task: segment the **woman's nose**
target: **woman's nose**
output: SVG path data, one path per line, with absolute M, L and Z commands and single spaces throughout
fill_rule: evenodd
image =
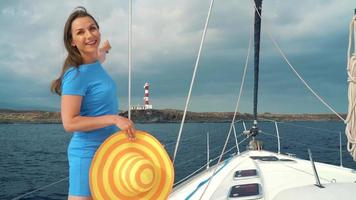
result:
M 93 35 L 88 29 L 85 33 L 85 35 L 88 39 L 89 38 L 93 37 Z

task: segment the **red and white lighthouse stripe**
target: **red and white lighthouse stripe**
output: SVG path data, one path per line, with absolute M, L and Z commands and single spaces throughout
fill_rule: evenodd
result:
M 144 101 L 144 106 L 150 105 L 149 104 L 149 84 L 147 81 L 144 86 L 145 92 L 144 90 L 145 94 L 144 92 L 144 99 L 143 97 Z

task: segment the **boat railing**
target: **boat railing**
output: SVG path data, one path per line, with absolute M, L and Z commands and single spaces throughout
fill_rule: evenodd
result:
M 277 138 L 277 143 L 278 153 L 281 154 L 281 141 L 288 140 L 288 143 L 305 146 L 307 149 L 310 148 L 310 145 L 305 143 L 291 140 L 280 136 L 280 133 L 278 124 L 290 125 L 296 127 L 309 129 L 321 131 L 333 133 L 338 133 L 335 131 L 331 131 L 327 129 L 318 128 L 307 126 L 291 124 L 287 124 L 286 122 L 279 122 L 275 120 L 267 119 L 262 120 L 267 121 L 274 123 L 276 134 L 274 134 L 264 131 L 260 131 L 260 133 L 267 136 Z M 235 149 L 237 154 L 240 154 L 240 145 L 248 139 L 248 137 L 246 137 L 238 143 L 238 139 L 244 134 L 242 133 L 237 136 L 236 131 L 235 124 L 241 123 L 246 131 L 246 126 L 245 121 L 239 120 L 234 123 L 233 128 L 235 139 L 236 144 L 226 151 L 223 155 L 225 155 Z M 204 169 L 208 170 L 208 167 L 212 162 L 217 160 L 220 156 L 220 155 L 210 160 L 208 159 L 206 164 L 203 165 L 185 177 L 175 183 L 174 186 L 178 185 Z M 314 148 L 326 151 L 339 151 L 340 159 L 340 166 L 343 167 L 342 160 L 342 155 L 345 151 L 342 150 L 342 139 L 341 132 L 338 132 L 340 136 L 339 137 L 339 150 L 335 150 L 334 148 L 323 147 L 313 144 L 313 148 Z M 177 167 L 185 165 L 189 163 L 205 156 L 206 155 L 200 154 L 184 162 L 174 165 Z M 211 152 L 213 152 L 222 148 L 222 146 L 217 146 L 211 149 L 208 147 L 209 141 L 207 138 L 207 157 L 209 158 Z M 197 135 L 182 141 L 188 141 L 196 137 L 201 137 L 201 135 Z M 291 155 L 291 154 L 284 152 L 287 155 Z
M 308 147 L 311 145 L 302 142 L 294 141 L 293 140 L 284 138 L 285 137 L 281 137 L 278 139 L 283 140 L 285 139 L 289 141 L 288 142 L 298 145 L 302 145 Z M 312 147 L 318 149 L 322 150 L 337 151 L 339 152 L 339 150 L 335 150 L 334 148 L 322 147 L 318 146 L 314 144 L 313 144 L 314 146 Z M 259 132 L 264 135 L 273 137 L 277 138 L 277 136 L 268 132 L 263 131 Z M 346 151 L 341 151 L 344 152 Z
M 287 124 L 286 122 L 280 122 L 273 120 L 268 120 L 264 119 L 262 120 L 273 122 L 276 130 L 276 135 L 265 131 L 261 131 L 260 133 L 267 136 L 276 138 L 278 146 L 278 153 L 281 154 L 281 140 L 288 140 L 288 143 L 305 146 L 306 148 L 310 148 L 310 145 L 300 142 L 285 138 L 280 136 L 278 124 L 282 124 L 297 127 L 321 131 L 333 133 L 338 133 L 335 131 L 331 131 L 327 129 L 318 128 L 307 126 L 291 124 Z M 342 158 L 342 153 L 346 153 L 342 149 L 342 139 L 341 132 L 337 132 L 339 133 L 339 150 L 335 150 L 334 148 L 323 147 L 313 144 L 313 148 L 329 151 L 339 151 L 340 162 L 340 166 L 343 167 Z M 211 163 L 217 160 L 220 156 L 220 155 L 210 160 L 205 164 L 200 167 L 185 177 L 175 183 L 174 186 L 178 185 L 193 176 L 199 172 L 201 172 L 204 168 L 208 169 L 207 166 Z M 245 138 L 239 142 L 238 141 L 239 137 L 243 136 L 243 134 L 236 135 L 236 129 L 234 124 L 233 128 L 236 144 L 226 151 L 223 155 L 225 155 L 232 151 L 232 150 L 237 149 L 236 153 L 239 154 L 239 145 L 246 141 L 248 137 Z M 174 165 L 177 167 L 185 165 L 202 157 L 206 155 L 200 154 L 184 162 Z M 208 154 L 222 148 L 220 145 L 215 147 L 207 150 L 207 155 Z M 239 120 L 233 123 L 242 122 L 244 129 L 246 126 L 244 121 Z M 188 138 L 190 139 L 184 140 L 188 142 L 191 138 L 202 137 L 199 135 Z M 291 154 L 284 152 L 287 155 L 291 155 Z M 207 141 L 207 145 L 210 143 Z
M 335 150 L 335 148 L 322 147 L 318 146 L 315 144 L 313 144 L 313 148 L 329 151 L 338 151 L 339 153 L 340 166 L 343 167 L 343 166 L 342 154 L 347 151 L 342 150 L 342 134 L 339 130 L 339 132 L 335 131 L 331 131 L 327 129 L 318 128 L 307 126 L 298 125 L 294 124 L 288 124 L 285 122 L 278 122 L 274 120 L 267 120 L 274 123 L 275 125 L 276 131 L 276 135 L 268 132 L 263 131 L 259 132 L 264 135 L 273 137 L 277 138 L 278 146 L 278 153 L 280 153 L 281 145 L 280 141 L 283 139 L 284 140 L 285 138 L 284 137 L 280 137 L 279 131 L 278 124 L 282 123 L 285 125 L 296 127 L 300 127 L 308 129 L 316 130 L 325 132 L 334 133 L 338 133 L 339 135 L 339 149 L 337 150 Z M 300 142 L 291 140 L 292 139 L 286 139 L 289 142 L 294 144 L 306 146 L 308 149 L 309 147 L 311 145 Z
M 176 169 L 177 168 L 193 161 L 195 161 L 199 158 L 201 158 L 205 156 L 204 154 L 200 154 L 198 155 L 197 155 L 189 159 L 184 161 L 185 162 L 181 162 L 175 165 Z M 209 149 L 209 152 L 216 152 L 216 151 L 221 149 L 222 148 L 222 144 L 221 146 L 217 146 L 211 149 Z M 229 152 L 236 148 L 236 145 L 233 146 L 229 149 L 226 151 L 225 151 L 224 155 L 226 155 L 228 151 Z M 245 138 L 239 142 L 238 145 L 242 143 L 246 140 L 248 139 L 246 138 Z M 209 164 L 216 160 L 216 156 L 214 159 L 210 159 L 209 162 Z M 207 164 L 203 165 L 206 166 L 207 166 Z M 242 135 L 243 134 L 239 135 L 242 136 Z
M 202 171 L 208 164 L 208 163 L 200 167 L 196 170 L 180 180 L 175 183 L 174 182 L 174 186 L 178 185 L 191 177 L 197 174 L 197 173 Z M 225 156 L 230 152 L 233 150 L 240 144 L 246 141 L 248 139 L 246 138 L 245 138 L 239 142 L 238 145 L 237 145 L 232 146 L 231 148 L 224 152 L 223 156 Z M 186 162 L 178 164 L 177 166 L 181 165 L 186 164 L 194 160 L 196 160 L 197 157 L 196 157 L 193 159 L 187 160 Z M 209 163 L 211 163 L 219 159 L 220 155 L 219 155 L 214 158 L 210 160 L 209 159 Z M 218 146 L 212 149 L 213 150 L 217 150 L 222 148 L 222 146 Z M 207 168 L 206 170 L 208 170 Z

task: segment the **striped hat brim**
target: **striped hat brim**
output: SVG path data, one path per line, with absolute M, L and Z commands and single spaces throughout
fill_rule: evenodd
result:
M 130 141 L 124 131 L 117 132 L 105 140 L 96 152 L 92 161 L 90 169 L 90 187 L 93 199 L 100 200 L 114 199 L 123 200 L 143 199 L 148 200 L 159 200 L 167 199 L 172 189 L 174 180 L 174 169 L 170 158 L 163 146 L 158 140 L 148 133 L 137 130 L 135 133 L 135 141 Z

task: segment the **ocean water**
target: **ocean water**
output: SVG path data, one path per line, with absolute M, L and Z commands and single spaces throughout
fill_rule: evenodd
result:
M 62 125 L 56 124 L 0 124 L 0 199 L 11 199 L 32 191 L 65 178 L 68 176 L 68 166 L 66 152 L 71 135 L 63 130 Z M 281 138 L 281 153 L 293 153 L 300 158 L 308 159 L 307 148 L 312 150 L 314 160 L 331 164 L 339 165 L 339 133 L 342 132 L 343 146 L 343 165 L 356 170 L 356 163 L 353 162 L 346 149 L 346 138 L 343 132 L 345 127 L 342 122 L 325 121 L 321 122 L 293 122 L 279 123 L 279 130 Z M 210 158 L 215 158 L 220 154 L 229 129 L 229 123 L 187 123 L 184 127 L 180 145 L 175 165 L 176 174 L 175 181 L 177 182 L 202 166 L 206 163 L 206 138 L 208 132 L 210 139 Z M 170 123 L 163 124 L 136 124 L 137 128 L 149 132 L 158 138 L 165 146 L 168 152 L 172 157 L 180 124 Z M 21 199 L 67 199 L 68 181 L 64 180 L 45 189 L 24 197 Z M 275 127 L 274 123 L 263 122 L 259 124 L 263 132 L 257 137 L 264 141 L 264 149 L 277 152 L 277 143 Z M 227 155 L 236 153 L 234 137 L 230 137 L 227 149 L 233 148 Z M 236 123 L 237 134 L 240 135 L 243 128 L 242 124 Z M 239 145 L 241 151 L 245 150 L 247 141 Z M 241 141 L 245 138 L 241 136 L 237 139 Z M 248 122 L 247 127 L 252 126 Z

